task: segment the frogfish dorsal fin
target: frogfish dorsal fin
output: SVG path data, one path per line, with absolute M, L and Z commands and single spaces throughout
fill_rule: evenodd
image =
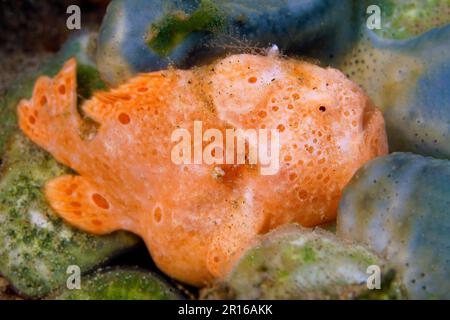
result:
M 161 72 L 151 72 L 153 73 L 141 74 L 116 88 L 105 91 L 99 91 L 95 92 L 92 98 L 83 104 L 83 112 L 89 117 L 100 124 L 109 119 L 116 119 L 123 113 L 127 114 L 138 108 L 144 108 L 148 105 L 153 105 L 158 99 L 161 94 L 161 90 L 166 90 L 169 86 L 168 81 L 172 80 Z
M 71 156 L 70 151 L 74 153 L 81 147 L 79 132 L 79 127 L 81 120 L 77 110 L 76 75 L 77 66 L 76 61 L 73 57 L 67 61 L 57 75 L 52 79 L 48 77 L 39 77 L 35 84 L 31 100 L 22 100 L 19 104 L 17 109 L 19 126 L 26 135 L 34 142 L 50 153 L 59 161 L 70 167 L 71 165 L 70 160 Z

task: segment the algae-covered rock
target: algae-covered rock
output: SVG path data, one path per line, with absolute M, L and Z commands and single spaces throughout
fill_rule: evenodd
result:
M 30 297 L 39 297 L 47 294 L 65 282 L 67 277 L 66 270 L 70 265 L 77 265 L 85 272 L 106 261 L 113 256 L 137 243 L 137 238 L 125 233 L 118 233 L 103 237 L 92 236 L 67 226 L 48 206 L 43 195 L 42 188 L 47 181 L 57 176 L 68 173 L 68 169 L 57 163 L 51 156 L 28 140 L 17 127 L 15 110 L 17 102 L 22 98 L 29 97 L 34 81 L 32 77 L 24 82 L 18 83 L 15 88 L 9 91 L 0 108 L 0 150 L 2 154 L 2 163 L 0 175 L 0 274 L 5 275 L 17 292 Z M 84 34 L 66 43 L 64 48 L 49 65 L 44 68 L 43 74 L 53 74 L 68 57 L 75 56 L 80 63 L 77 73 L 79 102 L 89 97 L 93 90 L 105 87 L 99 79 L 98 73 L 92 66 L 92 61 L 87 54 L 91 35 Z
M 381 10 L 381 28 L 374 31 L 383 38 L 395 39 L 400 40 L 410 38 L 421 34 L 434 28 L 438 28 L 450 23 L 450 0 L 366 0 L 366 6 L 377 4 Z
M 257 2 L 245 0 L 172 0 L 168 1 L 158 0 L 113 0 L 109 6 L 100 30 L 97 57 L 97 63 L 103 79 L 112 84 L 117 84 L 139 72 L 163 69 L 170 64 L 183 68 L 203 61 L 207 61 L 228 52 L 266 48 L 276 44 L 282 51 L 297 54 L 304 53 L 312 45 L 316 48 L 340 51 L 350 45 L 355 34 L 354 3 L 350 0 L 312 0 L 308 1 L 286 0 L 262 0 Z
M 414 299 L 450 299 L 450 161 L 434 159 L 406 153 L 396 153 L 389 156 L 377 159 L 367 164 L 357 172 L 344 191 L 339 207 L 337 231 L 339 236 L 368 244 L 373 249 L 383 255 L 398 270 L 410 297 Z
M 427 156 L 432 156 L 437 158 L 450 159 L 450 92 L 448 88 L 450 84 L 450 24 L 440 28 L 431 30 L 416 37 L 401 41 L 378 38 L 373 32 L 367 32 L 365 37 L 335 66 L 341 69 L 354 81 L 363 87 L 377 106 L 383 109 L 390 151 L 412 152 Z
M 71 265 L 78 265 L 83 272 L 87 271 L 98 265 L 103 263 L 113 256 L 137 243 L 137 238 L 123 232 L 101 237 L 90 235 L 66 225 L 49 207 L 43 194 L 42 188 L 46 181 L 63 174 L 67 174 L 68 170 L 59 164 L 48 154 L 37 147 L 21 134 L 17 133 L 12 138 L 6 152 L 0 178 L 0 273 L 6 277 L 17 291 L 25 296 L 36 297 L 45 295 L 66 281 L 67 277 L 66 270 Z
M 226 279 L 213 287 L 203 290 L 202 297 L 208 299 L 358 299 L 393 299 L 402 297 L 401 287 L 395 282 L 393 277 L 395 273 L 390 269 L 384 266 L 383 261 L 375 254 L 360 245 L 342 241 L 331 233 L 320 229 L 311 230 L 294 225 L 288 225 L 275 230 L 262 237 L 254 247 L 250 248 L 238 262 Z M 369 266 L 380 266 L 382 279 L 381 290 L 368 290 L 367 283 L 370 275 L 367 271 Z
M 99 270 L 92 274 L 82 277 L 80 283 L 80 289 L 69 289 L 65 286 L 49 296 L 48 299 L 61 300 L 171 300 L 182 299 L 180 292 L 158 276 L 146 270 L 129 268 L 119 268 Z

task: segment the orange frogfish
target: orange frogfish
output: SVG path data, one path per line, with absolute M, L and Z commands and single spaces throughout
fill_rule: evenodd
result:
M 20 129 L 34 142 L 49 152 L 60 162 L 73 169 L 77 174 L 59 177 L 45 184 L 45 195 L 53 210 L 70 224 L 93 234 L 106 234 L 121 229 L 133 232 L 143 239 L 158 267 L 173 278 L 199 287 L 226 275 L 254 237 L 283 224 L 295 222 L 310 227 L 334 220 L 342 190 L 357 169 L 373 158 L 387 153 L 387 141 L 382 114 L 359 87 L 335 69 L 319 67 L 308 62 L 271 55 L 266 56 L 242 54 L 229 56 L 208 65 L 188 70 L 171 69 L 139 75 L 116 88 L 96 93 L 77 108 L 76 60 L 71 58 L 54 78 L 41 77 L 36 81 L 32 99 L 19 102 L 18 111 Z M 261 174 L 259 163 L 179 163 L 173 160 L 173 132 L 181 128 L 193 133 L 195 124 L 201 120 L 203 130 L 214 129 L 224 133 L 228 129 L 272 129 L 279 134 L 279 168 L 274 174 Z M 87 136 L 82 130 L 87 118 L 97 124 L 95 131 Z M 211 152 L 216 156 L 225 151 L 215 147 Z M 195 148 L 195 141 L 191 141 L 189 147 Z M 247 155 L 252 141 L 248 140 Z M 204 138 L 199 144 L 207 144 Z

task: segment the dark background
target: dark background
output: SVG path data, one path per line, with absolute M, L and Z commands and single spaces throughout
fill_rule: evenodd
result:
M 81 7 L 81 26 L 83 30 L 97 30 L 100 24 L 109 0 L 0 0 L 0 94 L 18 77 L 25 73 L 35 71 L 38 66 L 50 58 L 53 53 L 57 51 L 74 30 L 67 30 L 66 21 L 69 16 L 66 12 L 68 6 L 74 4 Z

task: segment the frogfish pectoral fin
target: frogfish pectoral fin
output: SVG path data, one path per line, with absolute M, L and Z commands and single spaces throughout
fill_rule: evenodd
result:
M 54 179 L 48 182 L 45 187 L 45 195 L 51 206 L 65 221 L 78 228 L 94 234 L 107 234 L 122 228 L 121 217 L 106 196 L 91 185 L 91 183 L 81 176 L 65 175 Z

